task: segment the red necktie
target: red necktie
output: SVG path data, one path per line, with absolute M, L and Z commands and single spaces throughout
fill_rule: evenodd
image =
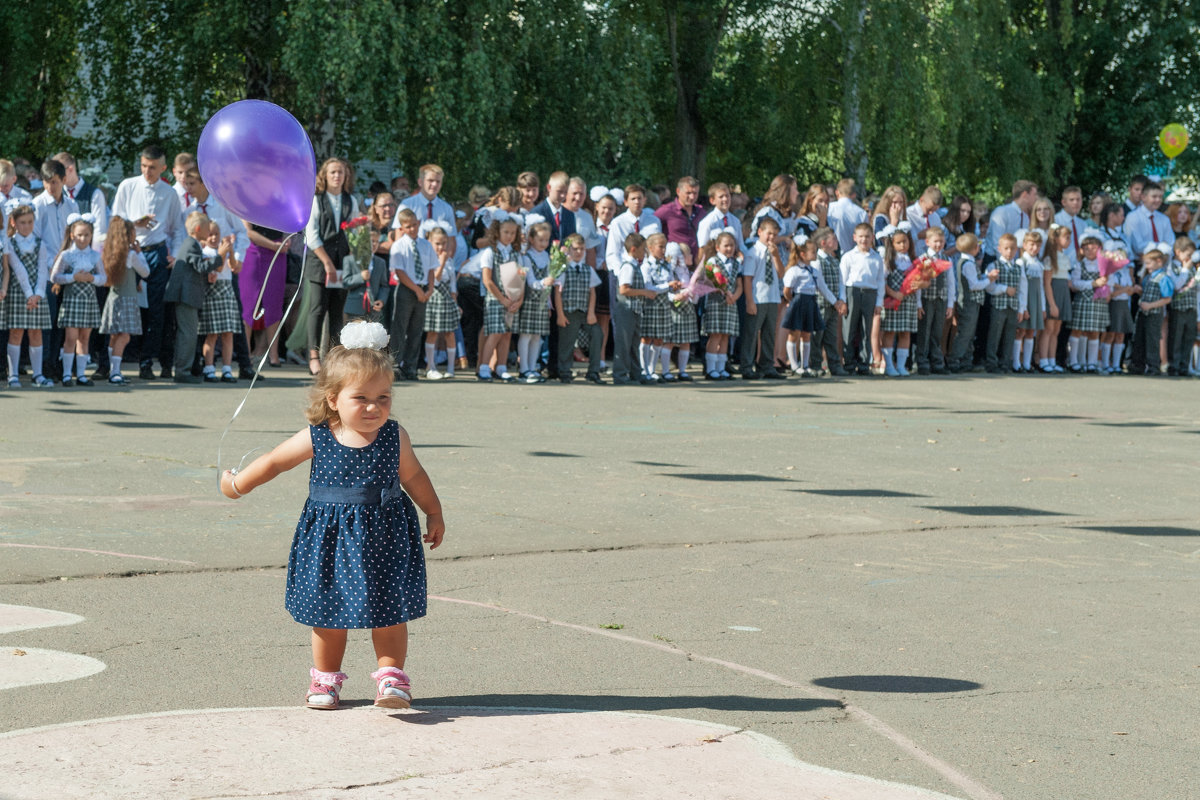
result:
M 635 221 L 635 232 L 640 232 L 640 221 Z
M 74 199 L 75 195 L 75 189 L 73 188 L 69 188 L 68 190 L 71 198 Z
M 188 207 L 192 201 L 189 193 L 185 191 L 184 196 L 184 208 Z
M 722 220 L 722 226 L 724 227 L 728 227 L 727 215 L 723 215 Z
M 433 219 L 433 204 L 430 200 L 427 207 L 427 219 Z
M 200 203 L 198 204 L 201 210 L 201 212 L 207 215 L 206 207 L 207 203 Z
M 555 226 L 561 233 L 561 211 L 557 211 L 559 212 L 555 212 L 554 218 L 555 220 Z
M 1072 228 L 1075 245 L 1076 250 L 1080 249 L 1075 219 L 1072 217 Z
M 1149 214 L 1149 219 L 1152 230 L 1152 235 L 1155 243 L 1159 243 L 1159 238 L 1153 217 L 1153 213 Z

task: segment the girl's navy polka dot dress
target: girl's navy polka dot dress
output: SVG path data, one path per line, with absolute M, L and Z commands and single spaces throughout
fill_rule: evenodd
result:
M 299 624 L 337 629 L 386 627 L 425 616 L 427 603 L 426 575 L 420 528 L 414 504 L 398 483 L 400 445 L 399 426 L 395 420 L 388 420 L 370 445 L 358 449 L 339 444 L 327 425 L 310 426 L 313 448 L 309 496 L 296 530 L 289 560 L 285 606 Z

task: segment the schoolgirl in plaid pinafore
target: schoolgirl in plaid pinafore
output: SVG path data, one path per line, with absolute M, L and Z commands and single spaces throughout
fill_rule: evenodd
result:
M 658 292 L 653 300 L 647 300 L 643 308 L 640 335 L 644 339 L 671 341 L 672 325 L 671 303 L 668 292 Z M 664 285 L 673 279 L 673 271 L 670 263 L 647 256 L 642 265 L 643 279 L 649 284 L 660 284 Z
M 52 271 L 52 278 L 61 277 L 56 283 L 62 286 L 58 323 L 60 328 L 93 329 L 100 324 L 100 311 L 94 283 L 73 281 L 72 276 L 87 273 L 92 274 L 103 285 L 104 272 L 100 254 L 90 248 L 81 251 L 74 244 L 60 254 Z
M 918 292 L 915 291 L 903 297 L 899 307 L 893 310 L 885 307 L 882 313 L 882 330 L 886 332 L 906 332 L 915 333 L 919 328 L 918 307 Z M 912 261 L 906 253 L 895 253 L 895 266 L 886 275 L 887 287 L 895 291 L 900 291 L 907 273 L 912 267 Z
M 515 328 L 515 333 L 544 336 L 548 336 L 550 332 L 550 321 L 548 302 L 550 288 L 543 283 L 549 274 L 549 251 L 538 251 L 530 249 L 526 254 L 528 272 L 524 301 L 518 313 Z
M 1110 323 L 1110 316 L 1107 302 L 1094 299 L 1094 288 L 1091 283 L 1101 276 L 1096 262 L 1084 259 L 1079 262 L 1073 270 L 1078 276 L 1073 280 L 1088 281 L 1089 285 L 1077 293 L 1072 306 L 1072 329 L 1087 332 L 1106 332 Z
M 19 234 L 15 234 L 10 240 L 18 262 L 11 263 L 11 267 L 14 272 L 4 302 L 4 319 L 8 330 L 42 330 L 51 328 L 49 308 L 44 295 L 46 275 L 39 272 L 38 264 L 41 244 L 35 236 L 23 237 Z M 40 295 L 42 300 L 32 309 L 27 309 L 28 297 L 15 271 L 20 269 L 26 277 L 31 295 Z
M 233 288 L 231 273 L 226 265 L 218 274 L 218 278 L 207 287 L 204 304 L 201 310 L 198 334 L 205 335 L 236 332 L 242 329 L 241 312 L 239 308 L 237 295 Z M 217 251 L 209 247 L 203 247 L 205 258 L 211 261 L 221 259 Z
M 454 295 L 457 294 L 457 281 L 453 262 L 449 257 L 442 268 L 441 279 L 434 282 L 432 295 L 427 303 L 424 327 L 425 332 L 441 333 L 456 332 L 460 321 L 460 312 Z
M 725 302 L 726 295 L 732 293 L 740 272 L 737 262 L 731 258 L 727 260 L 719 256 L 715 256 L 709 261 L 724 274 L 729 288 L 724 292 L 719 290 L 706 296 L 702 330 L 705 335 L 722 334 L 737 335 L 739 331 L 739 319 L 736 305 Z
M 491 292 L 487 292 L 485 298 L 484 321 L 484 335 L 512 333 L 515 329 L 515 318 L 512 325 L 508 322 L 506 309 Z M 501 264 L 512 261 L 521 266 L 523 258 L 513 247 L 501 244 L 490 247 L 490 258 L 485 254 L 481 269 L 491 269 L 492 280 L 503 295 L 504 290 L 501 283 L 500 272 Z
M 677 304 L 671 303 L 671 331 L 668 337 L 668 341 L 673 344 L 689 344 L 699 341 L 699 325 L 697 315 L 693 301 L 685 300 Z M 679 281 L 686 286 L 690 279 L 690 274 L 687 268 L 682 262 L 678 262 L 675 267 L 675 279 Z
M 128 254 L 126 271 L 120 283 L 111 285 L 102 314 L 98 332 L 103 335 L 126 333 L 133 335 L 142 335 L 142 330 L 140 309 L 137 302 L 137 279 L 148 277 L 149 267 L 142 253 L 131 249 Z
M 1046 306 L 1044 298 L 1044 282 L 1043 277 L 1046 267 L 1040 259 L 1024 253 L 1016 262 L 1022 267 L 1027 283 L 1027 311 L 1030 318 L 1018 323 L 1018 328 L 1024 330 L 1040 331 L 1044 329 L 1043 312 Z

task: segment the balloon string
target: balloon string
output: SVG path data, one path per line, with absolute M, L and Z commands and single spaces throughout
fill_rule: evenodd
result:
M 226 425 L 218 441 L 217 472 L 218 492 L 221 492 L 222 462 L 223 445 L 227 435 L 244 408 L 256 384 L 262 369 L 271 353 L 274 349 L 284 328 L 283 322 L 287 320 L 296 302 L 303 292 L 303 282 L 289 301 L 274 335 L 259 362 L 245 394 Z M 275 256 L 271 261 L 263 279 L 263 292 L 268 284 L 271 272 L 281 251 L 277 250 Z M 245 464 L 247 458 L 265 447 L 259 446 L 243 454 L 236 469 L 240 471 Z M 261 290 L 256 306 L 254 319 L 259 319 L 262 313 L 260 306 L 264 294 Z M 308 248 L 305 242 L 303 258 L 307 256 Z M 288 239 L 295 235 L 291 234 Z

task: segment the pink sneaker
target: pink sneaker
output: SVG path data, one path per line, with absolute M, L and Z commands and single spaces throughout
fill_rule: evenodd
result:
M 306 706 L 309 708 L 325 710 L 336 710 L 339 706 L 339 697 L 342 684 L 348 676 L 341 672 L 330 673 L 318 671 L 315 667 L 310 670 L 312 681 L 306 696 Z
M 412 699 L 410 682 L 408 677 L 404 671 L 396 667 L 384 667 L 371 674 L 372 678 L 378 681 L 378 692 L 374 705 L 378 707 L 398 709 L 405 709 L 410 708 Z

